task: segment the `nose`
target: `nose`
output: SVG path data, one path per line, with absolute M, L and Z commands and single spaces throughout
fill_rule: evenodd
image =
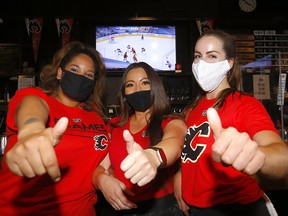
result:
M 136 91 L 139 92 L 137 91 L 141 91 L 141 86 L 139 85 L 136 86 Z

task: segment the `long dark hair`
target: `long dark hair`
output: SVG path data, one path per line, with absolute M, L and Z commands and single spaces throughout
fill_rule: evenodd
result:
M 226 59 L 234 59 L 234 63 L 233 66 L 227 74 L 227 78 L 230 88 L 227 88 L 221 91 L 217 96 L 215 104 L 212 106 L 216 109 L 218 109 L 222 107 L 228 95 L 233 94 L 236 92 L 240 92 L 242 95 L 243 93 L 241 90 L 241 72 L 239 66 L 236 50 L 235 41 L 232 35 L 229 34 L 221 30 L 210 30 L 198 38 L 197 42 L 198 41 L 203 37 L 212 36 L 217 38 L 223 42 L 223 51 L 224 49 Z M 191 111 L 206 94 L 201 88 L 195 100 L 185 109 Z
M 169 103 L 165 89 L 162 82 L 160 78 L 153 68 L 148 64 L 144 62 L 137 63 L 133 63 L 128 66 L 125 71 L 122 78 L 120 90 L 118 96 L 120 107 L 121 112 L 120 119 L 117 123 L 111 126 L 117 127 L 121 127 L 126 124 L 130 116 L 135 113 L 134 109 L 128 104 L 126 99 L 125 92 L 126 77 L 129 72 L 133 69 L 137 68 L 141 68 L 145 71 L 150 82 L 151 89 L 151 93 L 150 98 L 152 105 L 149 109 L 150 117 L 147 122 L 147 126 L 146 135 L 149 135 L 150 142 L 151 146 L 156 144 L 161 141 L 163 134 L 161 125 L 163 119 L 174 116 L 180 118 L 180 115 L 174 114 Z

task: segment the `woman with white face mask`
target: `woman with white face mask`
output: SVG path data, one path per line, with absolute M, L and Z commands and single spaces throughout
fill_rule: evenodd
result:
M 181 172 L 176 173 L 175 194 L 180 207 L 185 215 L 202 216 L 252 215 L 256 216 L 277 215 L 272 205 L 269 211 L 265 204 L 264 193 L 254 175 L 262 175 L 277 178 L 285 176 L 288 172 L 288 148 L 279 135 L 264 106 L 256 98 L 240 92 L 241 76 L 237 63 L 236 52 L 233 38 L 228 34 L 219 30 L 211 30 L 199 38 L 195 46 L 194 59 L 192 69 L 194 76 L 202 90 L 195 101 L 186 109 L 185 113 L 188 129 L 183 150 L 181 156 Z

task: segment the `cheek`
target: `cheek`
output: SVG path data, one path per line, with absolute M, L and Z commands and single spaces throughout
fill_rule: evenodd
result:
M 143 85 L 145 86 L 141 86 L 140 89 L 141 90 L 151 90 L 151 89 L 150 85 Z

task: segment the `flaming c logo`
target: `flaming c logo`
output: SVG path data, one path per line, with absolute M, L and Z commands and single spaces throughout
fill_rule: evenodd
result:
M 94 148 L 97 150 L 102 150 L 106 149 L 107 145 L 108 137 L 102 134 L 100 135 L 98 135 L 94 137 L 95 143 Z
M 40 33 L 41 31 L 41 24 L 38 19 L 33 19 L 29 20 L 29 32 L 34 33 Z
M 59 26 L 59 32 L 64 33 L 70 33 L 72 28 L 71 27 L 69 20 L 65 19 L 64 19 L 60 21 Z
M 210 133 L 210 127 L 208 122 L 205 122 L 198 126 L 192 126 L 187 130 L 187 134 L 185 139 L 184 148 L 181 154 L 181 158 L 183 163 L 185 163 L 188 161 L 195 163 L 199 158 L 206 148 L 206 144 L 202 143 L 196 143 L 196 144 L 193 148 L 192 143 L 195 137 L 197 137 L 197 135 L 200 137 L 209 137 Z

